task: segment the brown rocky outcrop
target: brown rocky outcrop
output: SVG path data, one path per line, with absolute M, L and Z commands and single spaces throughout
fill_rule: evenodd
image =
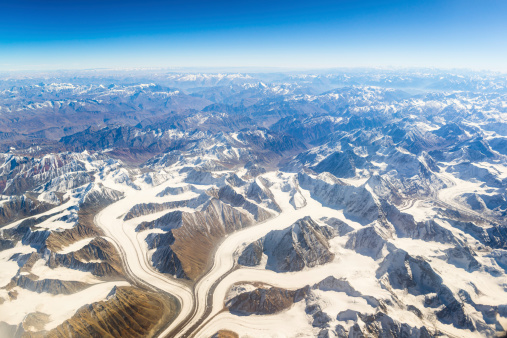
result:
M 123 271 L 120 258 L 115 248 L 110 242 L 103 238 L 97 237 L 84 247 L 77 251 L 64 254 L 59 254 L 53 252 L 49 253 L 48 263 L 47 264 L 50 268 L 54 268 L 60 266 L 83 271 L 88 271 L 97 276 L 102 277 L 119 277 L 123 275 Z
M 214 199 L 209 202 L 206 209 L 202 212 L 188 213 L 183 213 L 183 225 L 179 228 L 172 230 L 175 240 L 171 248 L 178 257 L 187 276 L 192 279 L 197 278 L 204 270 L 216 245 L 225 235 L 246 227 L 251 225 L 255 222 L 250 215 L 239 211 L 228 205 L 218 200 Z
M 225 305 L 232 313 L 236 313 L 242 315 L 248 315 L 255 314 L 259 315 L 274 314 L 289 308 L 295 303 L 305 298 L 310 291 L 310 287 L 308 286 L 304 288 L 295 290 L 288 290 L 276 287 L 272 287 L 268 285 L 263 285 L 254 290 L 240 293 L 227 301 Z
M 158 261 L 154 261 L 154 265 L 161 271 L 175 275 L 181 278 L 187 278 L 194 279 L 203 273 L 213 250 L 217 243 L 228 234 L 251 225 L 255 222 L 253 216 L 246 212 L 241 211 L 213 197 L 202 210 L 191 213 L 179 211 L 175 211 L 165 215 L 157 220 L 142 223 L 137 227 L 137 231 L 156 228 L 169 229 L 166 234 L 157 234 L 147 237 L 149 247 L 164 251 L 165 258 L 172 252 L 177 257 L 171 256 L 171 262 L 175 263 L 170 267 L 161 268 Z M 156 251 L 153 256 L 153 260 L 157 260 L 159 256 Z M 185 273 L 180 273 L 181 269 Z
M 55 295 L 63 294 L 66 295 L 75 293 L 80 291 L 90 286 L 89 284 L 77 281 L 65 281 L 54 279 L 33 280 L 37 276 L 29 276 L 21 275 L 18 277 L 16 277 L 8 284 L 7 289 L 11 287 L 18 286 L 24 289 L 39 293 L 47 293 Z
M 211 337 L 213 338 L 239 338 L 239 335 L 236 333 L 232 331 L 228 330 L 220 330 Z
M 47 203 L 41 202 L 33 198 L 24 195 L 20 196 L 14 196 L 0 206 L 0 226 L 2 226 L 23 218 L 41 213 L 52 209 L 55 205 Z
M 107 300 L 102 301 L 81 307 L 72 317 L 48 332 L 39 332 L 35 333 L 25 332 L 22 337 L 46 337 L 50 338 L 71 337 L 153 337 L 165 325 L 172 320 L 177 313 L 177 307 L 175 303 L 159 295 L 132 287 L 120 287 L 113 290 Z

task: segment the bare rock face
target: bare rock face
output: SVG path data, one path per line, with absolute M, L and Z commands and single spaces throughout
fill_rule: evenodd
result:
M 471 209 L 480 212 L 484 214 L 489 214 L 493 216 L 504 217 L 507 213 L 507 200 L 505 196 L 501 195 L 492 195 L 469 193 L 464 193 L 461 197 L 465 199 L 465 204 L 466 202 Z M 502 183 L 498 184 L 493 183 L 492 186 L 498 186 L 502 187 L 504 185 Z
M 354 250 L 359 253 L 373 258 L 374 260 L 381 258 L 387 252 L 392 249 L 392 245 L 387 242 L 386 238 L 386 234 L 381 231 L 378 226 L 375 225 L 367 227 L 358 230 L 351 235 L 345 246 L 348 249 Z
M 426 261 L 420 258 L 410 256 L 405 250 L 397 249 L 385 257 L 377 272 L 377 279 L 386 274 L 392 287 L 399 289 L 406 289 L 411 293 L 415 295 L 434 293 L 438 292 L 441 287 L 443 282 L 441 277 L 436 273 Z
M 182 226 L 172 231 L 175 238 L 175 242 L 172 246 L 173 250 L 182 262 L 183 268 L 187 276 L 193 279 L 203 272 L 210 254 L 217 242 L 222 239 L 225 235 L 254 224 L 254 220 L 251 215 L 236 209 L 216 199 L 212 199 L 201 212 L 187 213 L 183 214 L 184 221 Z
M 235 187 L 240 187 L 245 185 L 247 183 L 236 175 L 238 174 L 231 174 L 227 177 L 226 182 Z
M 332 319 L 329 315 L 324 312 L 320 310 L 313 314 L 313 318 L 312 325 L 314 327 L 325 328 L 329 327 L 329 323 Z
M 343 236 L 354 230 L 351 226 L 344 222 L 336 218 L 332 217 L 328 218 L 329 217 L 325 217 L 320 219 L 324 223 L 329 226 L 330 234 L 327 236 L 330 238 L 337 236 Z
M 467 246 L 455 246 L 457 247 L 450 248 L 446 250 L 447 261 L 451 264 L 464 269 L 470 272 L 479 269 L 482 265 L 476 260 L 475 256 L 478 256 Z
M 493 223 L 489 223 L 487 228 L 477 224 L 472 220 L 461 220 L 462 216 L 459 212 L 446 210 L 445 211 L 441 210 L 440 212 L 444 215 L 449 216 L 448 222 L 454 227 L 470 235 L 484 245 L 496 249 L 507 249 L 507 228 L 506 226 Z
M 99 183 L 99 184 L 90 183 L 89 185 L 85 187 L 85 190 L 80 202 L 80 207 L 84 209 L 89 208 L 103 208 L 108 205 L 123 198 L 123 193 L 113 189 L 108 188 Z
M 0 188 L 5 195 L 19 195 L 29 190 L 49 184 L 54 179 L 53 184 L 61 178 L 68 174 L 86 176 L 85 167 L 77 159 L 74 153 L 60 153 L 47 155 L 43 157 L 33 157 L 17 156 L 9 154 L 4 154 L 0 160 L 2 166 L 0 172 Z
M 305 198 L 301 193 L 301 192 L 298 187 L 297 189 L 292 190 L 290 193 L 291 196 L 289 202 L 296 210 L 305 207 L 307 204 L 307 202 Z
M 367 180 L 366 184 L 377 197 L 384 201 L 388 201 L 394 205 L 398 205 L 404 201 L 406 197 L 404 195 L 389 179 L 382 176 L 377 173 L 375 173 Z
M 281 212 L 280 208 L 276 202 L 274 197 L 271 191 L 267 187 L 261 186 L 255 179 L 254 182 L 249 185 L 246 195 L 246 197 L 260 204 L 265 204 L 268 208 L 273 210 L 277 212 Z
M 150 235 L 146 238 L 150 248 L 157 248 L 152 257 L 153 264 L 162 271 L 184 278 L 194 279 L 204 271 L 210 253 L 218 241 L 222 239 L 225 235 L 249 226 L 256 222 L 250 213 L 240 211 L 216 198 L 213 198 L 203 206 L 201 211 L 191 212 L 173 211 L 156 220 L 139 224 L 136 230 L 141 231 L 156 228 L 168 231 L 166 236 Z
M 239 283 L 232 286 L 229 291 L 225 301 L 225 305 L 231 313 L 239 315 L 250 315 L 254 314 L 259 315 L 274 314 L 290 308 L 293 304 L 301 301 L 305 302 L 305 313 L 312 318 L 312 326 L 323 329 L 321 333 L 330 327 L 331 317 L 321 306 L 318 301 L 315 290 L 327 292 L 343 292 L 352 297 L 358 297 L 363 298 L 367 301 L 369 305 L 375 308 L 379 308 L 380 302 L 370 296 L 364 295 L 354 289 L 346 279 L 338 279 L 333 276 L 330 276 L 311 286 L 308 285 L 302 288 L 293 290 L 288 290 L 260 283 Z M 346 313 L 338 316 L 345 320 L 357 320 L 361 314 L 358 312 L 354 312 L 354 316 Z M 329 334 L 333 334 L 330 330 Z
M 228 330 L 221 330 L 212 336 L 212 338 L 239 338 L 239 335 L 236 333 L 232 331 Z
M 90 175 L 83 171 L 77 172 L 70 172 L 54 178 L 49 181 L 45 184 L 43 186 L 39 187 L 37 191 L 65 192 L 89 183 L 91 183 L 91 179 Z
M 136 227 L 136 231 L 141 231 L 149 229 L 155 229 L 155 228 L 159 229 L 168 230 L 175 229 L 182 226 L 183 222 L 183 212 L 178 210 L 179 211 L 173 211 L 166 214 L 152 221 L 148 221 L 142 222 Z
M 434 271 L 430 264 L 420 257 L 412 257 L 405 250 L 397 249 L 389 254 L 384 260 L 377 271 L 377 278 L 387 277 L 390 286 L 396 289 L 403 289 L 416 296 L 421 295 L 425 295 L 425 306 L 435 308 L 442 307 L 436 314 L 437 318 L 442 322 L 453 325 L 458 328 L 475 331 L 477 328 L 473 320 L 467 315 L 462 302 L 443 282 L 442 278 Z M 486 327 L 485 331 L 491 330 Z
M 375 308 L 379 307 L 380 304 L 378 300 L 372 296 L 364 295 L 359 292 L 344 278 L 337 279 L 333 276 L 329 276 L 317 283 L 312 286 L 312 290 L 331 291 L 338 292 L 342 292 L 351 297 L 360 297 L 366 300 L 369 305 Z
M 25 217 L 32 216 L 52 209 L 56 205 L 49 203 L 41 202 L 33 198 L 29 197 L 25 195 L 15 196 L 10 197 L 8 201 L 4 202 L 0 207 L 0 226 L 2 226 L 15 221 L 21 219 Z
M 27 314 L 21 323 L 17 325 L 10 325 L 4 322 L 0 322 L 0 337 L 4 337 L 23 338 L 28 337 L 33 338 L 44 337 L 45 331 L 41 331 L 49 320 L 50 322 L 50 316 L 47 314 L 38 311 Z
M 250 166 L 248 162 L 245 166 L 246 170 L 247 168 L 247 173 L 243 176 L 241 177 L 244 179 L 251 179 L 263 174 L 266 173 L 266 169 L 256 164 L 251 164 Z
M 23 329 L 28 330 L 33 329 L 37 331 L 38 331 L 42 330 L 45 324 L 50 321 L 50 316 L 47 314 L 37 311 L 38 312 L 33 312 L 28 314 L 25 318 L 22 324 L 23 328 Z
M 495 260 L 495 261 L 503 270 L 507 272 L 507 252 L 506 250 L 496 249 L 497 250 L 492 250 L 492 251 L 488 256 Z
M 238 259 L 238 263 L 245 266 L 256 266 L 260 264 L 262 258 L 263 252 L 263 240 L 259 240 L 252 243 L 246 247 Z
M 6 239 L 0 239 L 0 251 L 2 251 L 8 249 L 13 248 L 15 244 L 14 245 L 14 241 Z
M 316 289 L 324 291 L 328 291 L 343 292 L 350 296 L 355 297 L 360 297 L 362 294 L 355 290 L 346 279 L 342 278 L 338 279 L 333 276 L 329 276 L 314 285 L 312 289 Z
M 393 205 L 385 201 L 382 205 L 382 209 L 384 212 L 388 221 L 395 227 L 397 235 L 400 237 L 406 237 L 414 239 L 419 239 L 427 241 L 433 241 L 443 243 L 454 243 L 459 244 L 459 242 L 450 230 L 444 228 L 434 220 L 428 220 L 424 222 L 416 222 L 413 216 L 409 214 L 401 212 Z
M 321 179 L 321 176 L 314 178 L 304 173 L 298 173 L 298 182 L 303 189 L 309 190 L 313 197 L 320 202 L 333 208 L 342 208 L 345 212 L 358 219 L 367 223 L 377 220 L 380 216 L 379 207 L 376 203 L 371 193 L 363 186 L 358 187 L 345 184 L 335 178 L 335 182 L 331 183 Z
M 62 248 L 82 239 L 89 238 L 94 238 L 102 235 L 101 230 L 96 227 L 93 220 L 94 216 L 101 210 L 108 205 L 122 198 L 124 193 L 105 187 L 101 184 L 91 184 L 81 187 L 79 193 L 80 199 L 77 214 L 76 224 L 71 228 L 60 231 L 52 231 L 47 238 L 45 245 L 50 251 L 55 252 L 62 250 Z M 108 242 L 103 239 L 97 238 L 91 245 L 97 246 L 104 245 L 104 251 L 115 251 Z
M 138 217 L 155 213 L 160 212 L 166 210 L 184 207 L 196 208 L 204 203 L 210 199 L 209 195 L 202 194 L 197 197 L 187 200 L 174 201 L 162 203 L 144 203 L 138 204 L 131 208 L 127 213 L 124 218 L 124 220 L 129 220 Z
M 66 295 L 74 293 L 85 289 L 91 285 L 82 282 L 76 281 L 63 281 L 55 279 L 32 280 L 29 276 L 21 275 L 14 278 L 10 285 L 14 284 L 15 285 L 28 290 L 39 293 L 49 293 L 55 295 L 62 294 Z
M 152 261 L 155 267 L 161 272 L 170 274 L 178 278 L 188 279 L 183 269 L 181 262 L 170 246 L 174 244 L 175 239 L 171 231 L 161 234 L 149 234 L 146 239 L 148 245 L 148 249 L 156 249 L 152 257 Z
M 178 195 L 182 194 L 186 192 L 191 192 L 200 193 L 203 191 L 199 189 L 192 185 L 185 185 L 187 186 L 179 187 L 168 187 L 163 190 L 159 193 L 158 192 L 157 197 L 162 197 L 170 195 Z
M 49 231 L 42 230 L 36 231 L 32 231 L 32 229 L 29 229 L 25 234 L 22 239 L 22 244 L 31 246 L 38 249 L 42 248 L 51 234 L 51 232 Z
M 407 324 L 396 321 L 386 314 L 381 312 L 379 312 L 373 315 L 359 315 L 362 321 L 366 324 L 364 330 L 363 330 L 366 335 L 377 337 L 405 337 L 428 338 L 433 336 L 426 327 L 422 326 L 421 328 L 414 327 Z
M 99 237 L 94 239 L 88 244 L 79 250 L 65 254 L 59 254 L 48 250 L 44 252 L 44 256 L 47 260 L 47 264 L 50 268 L 54 268 L 60 266 L 78 270 L 91 272 L 93 274 L 100 277 L 119 277 L 123 275 L 123 270 L 119 256 L 114 246 L 108 241 Z
M 164 323 L 174 316 L 177 310 L 175 304 L 162 300 L 160 296 L 150 292 L 146 292 L 132 287 L 119 287 L 108 300 L 98 302 L 85 306 L 78 310 L 75 315 L 44 335 L 51 338 L 62 337 L 75 336 L 112 337 L 142 337 L 153 336 Z
M 327 228 L 321 227 L 308 216 L 299 220 L 290 227 L 284 230 L 274 231 L 269 233 L 259 241 L 254 242 L 247 246 L 238 261 L 241 264 L 252 266 L 259 264 L 262 253 L 266 254 L 268 257 L 266 268 L 279 272 L 298 271 L 304 268 L 324 264 L 333 260 L 334 254 L 330 252 L 325 229 Z
M 353 151 L 349 150 L 344 152 L 336 152 L 330 155 L 320 162 L 315 166 L 311 168 L 317 173 L 328 172 L 339 178 L 348 178 L 355 177 L 356 173 L 356 168 L 363 169 L 367 161 L 363 158 L 357 155 Z
M 46 231 L 36 234 L 32 233 L 36 230 L 36 226 L 51 217 L 57 214 L 57 213 L 36 217 L 27 218 L 22 221 L 16 226 L 12 228 L 2 230 L 0 237 L 4 237 L 0 241 L 0 251 L 3 250 L 14 247 L 20 240 L 23 244 L 38 248 L 44 245 L 45 241 L 51 235 Z
M 185 182 L 193 184 L 201 184 L 210 185 L 215 184 L 220 186 L 224 184 L 226 178 L 225 176 L 215 175 L 207 171 L 202 170 L 198 168 L 193 168 L 188 171 L 187 176 Z
M 47 238 L 46 242 L 46 246 L 52 251 L 56 252 L 61 250 L 62 248 L 79 240 L 86 238 L 99 236 L 101 234 L 98 229 L 94 226 L 88 226 L 82 223 L 78 223 L 77 225 L 70 229 L 65 229 L 64 231 L 56 232 L 51 232 Z
M 317 336 L 319 338 L 330 338 L 341 337 L 336 331 L 329 328 L 324 328 L 326 329 L 321 330 Z
M 289 308 L 295 303 L 303 299 L 309 293 L 309 287 L 296 290 L 287 290 L 279 288 L 267 286 L 263 286 L 248 292 L 243 292 L 228 300 L 225 305 L 233 313 L 244 315 L 250 315 L 255 314 L 260 315 L 273 314 Z
M 220 188 L 217 194 L 217 198 L 222 201 L 229 204 L 234 207 L 240 207 L 246 210 L 251 213 L 256 221 L 263 221 L 270 218 L 274 215 L 263 208 L 249 201 L 242 195 L 238 193 L 229 185 L 225 185 L 224 187 Z M 269 205 L 277 211 L 280 211 L 277 205 L 270 201 Z M 250 197 L 258 197 L 257 202 L 260 203 L 263 201 L 256 195 Z M 255 182 L 253 185 L 258 186 Z M 267 195 L 262 195 L 265 196 L 267 199 Z

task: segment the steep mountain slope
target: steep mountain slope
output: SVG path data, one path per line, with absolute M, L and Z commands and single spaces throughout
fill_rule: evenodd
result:
M 507 149 L 507 82 L 504 75 L 484 73 L 458 73 L 426 70 L 400 71 L 365 70 L 282 74 L 219 74 L 137 71 L 27 76 L 16 74 L 0 81 L 0 336 L 208 336 L 429 337 L 489 337 L 505 333 L 507 326 Z

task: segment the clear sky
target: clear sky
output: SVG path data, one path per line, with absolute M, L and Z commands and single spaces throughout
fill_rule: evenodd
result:
M 147 0 L 0 0 L 0 70 L 23 70 L 152 67 L 222 67 L 226 66 L 247 67 L 327 68 L 332 67 L 427 67 L 484 69 L 507 71 L 507 0 L 474 0 L 382 1 L 336 0 L 276 1 L 272 0 L 202 1 L 191 0 L 171 1 Z

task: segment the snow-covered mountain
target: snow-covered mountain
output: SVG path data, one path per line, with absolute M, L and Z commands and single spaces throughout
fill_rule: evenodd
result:
M 9 78 L 0 81 L 0 337 L 128 336 L 419 337 L 488 337 L 505 334 L 507 322 L 507 79 L 499 74 L 420 71 L 407 72 L 377 71 L 292 74 L 213 74 L 199 73 L 115 74 L 50 78 Z

